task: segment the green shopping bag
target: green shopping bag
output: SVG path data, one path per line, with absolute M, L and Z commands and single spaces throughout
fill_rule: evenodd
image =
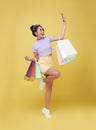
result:
M 42 78 L 42 75 L 41 75 L 39 63 L 36 61 L 36 76 L 35 74 L 36 78 L 35 76 L 36 79 L 41 78 Z

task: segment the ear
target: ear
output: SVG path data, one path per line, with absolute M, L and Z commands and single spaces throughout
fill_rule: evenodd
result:
M 36 37 L 37 36 L 37 32 L 35 32 Z

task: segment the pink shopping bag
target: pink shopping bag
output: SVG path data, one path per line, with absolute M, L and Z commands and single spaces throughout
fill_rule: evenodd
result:
M 56 45 L 56 49 L 57 57 L 59 65 L 63 65 L 64 63 L 59 51 L 58 47 Z

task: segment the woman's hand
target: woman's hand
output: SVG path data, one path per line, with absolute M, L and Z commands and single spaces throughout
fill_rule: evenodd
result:
M 62 14 L 64 13 L 61 13 L 63 24 L 64 22 L 62 29 L 61 35 L 57 36 L 53 36 L 52 40 L 50 41 L 54 41 L 63 40 L 65 35 L 66 27 L 66 19 L 64 15 Z
M 62 14 L 64 13 L 61 13 L 62 19 L 63 22 L 66 23 L 66 19 L 64 15 Z
M 35 59 L 28 56 L 27 57 L 26 55 L 25 60 L 29 61 L 33 61 Z

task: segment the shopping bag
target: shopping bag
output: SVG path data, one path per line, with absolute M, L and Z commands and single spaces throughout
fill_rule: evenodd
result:
M 30 79 L 32 82 L 35 78 L 36 72 L 36 64 L 35 60 L 33 61 L 32 62 L 32 68 L 31 72 Z
M 33 81 L 35 79 L 43 78 L 42 77 L 40 70 L 39 64 L 36 60 L 36 59 L 32 61 L 31 62 L 29 66 L 25 76 L 24 77 L 25 80 L 29 81 Z
M 60 65 L 70 62 L 76 58 L 77 52 L 75 48 L 73 47 L 72 43 L 68 40 L 61 40 L 57 41 L 56 49 L 58 61 Z
M 32 65 L 33 61 L 32 60 L 28 68 L 28 69 L 24 78 L 26 80 L 30 80 L 30 78 L 32 70 Z
M 58 47 L 56 46 L 57 57 L 59 65 L 63 65 L 64 63 L 60 53 Z
M 42 75 L 41 75 L 39 63 L 36 61 L 36 73 L 35 77 L 36 79 L 41 78 L 42 78 Z

